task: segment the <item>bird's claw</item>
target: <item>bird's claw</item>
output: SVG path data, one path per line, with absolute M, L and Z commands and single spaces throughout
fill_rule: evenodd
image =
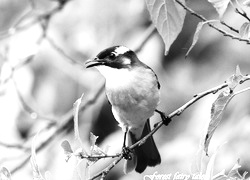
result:
M 157 110 L 155 110 L 161 117 L 162 120 L 164 125 L 167 126 L 168 126 L 168 125 L 172 120 L 170 117 L 166 116 L 164 112 Z
M 123 158 L 127 160 L 132 160 L 131 151 L 128 147 L 123 147 L 122 150 Z

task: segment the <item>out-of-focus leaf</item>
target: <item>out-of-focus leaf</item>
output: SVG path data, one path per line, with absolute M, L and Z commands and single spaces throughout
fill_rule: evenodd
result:
M 52 180 L 51 176 L 52 178 L 52 176 L 50 172 L 48 171 L 46 171 L 45 174 L 45 179 L 48 180 Z
M 233 94 L 226 91 L 224 91 L 220 93 L 218 97 L 212 105 L 211 112 L 211 118 L 207 132 L 205 139 L 204 146 L 204 150 L 208 155 L 208 147 L 211 139 L 222 118 L 222 115 L 227 105 L 230 101 L 233 96 Z
M 211 110 L 211 118 L 207 132 L 205 139 L 204 146 L 204 150 L 208 155 L 208 148 L 210 141 L 212 137 L 222 118 L 222 115 L 227 105 L 230 101 L 234 95 L 233 96 L 233 91 L 241 81 L 244 77 L 241 72 L 239 66 L 238 67 L 237 65 L 235 74 L 233 75 L 226 81 L 228 85 L 229 90 L 221 92 L 216 100 L 213 104 Z
M 61 144 L 62 149 L 63 147 L 64 153 L 66 155 L 66 159 L 65 159 L 67 163 L 68 161 L 72 155 L 73 153 L 73 151 L 70 144 L 67 140 L 64 140 Z
M 202 147 L 201 145 L 196 153 L 194 158 L 193 159 L 191 166 L 191 170 L 192 174 L 203 172 L 202 171 L 201 167 L 203 154 L 204 152 Z
M 242 176 L 239 172 L 240 171 L 238 171 L 241 166 L 239 163 L 239 158 L 237 162 L 229 172 L 227 175 L 225 172 L 225 170 L 224 170 L 213 177 L 213 180 L 223 180 L 234 179 L 243 180 L 247 179 L 245 177 L 247 173 L 248 172 L 244 172 Z
M 210 158 L 206 168 L 205 177 L 204 175 L 204 180 L 211 180 L 215 177 L 219 175 L 213 176 L 213 174 L 215 161 L 217 154 L 218 153 L 220 149 L 225 143 L 222 144 L 218 147 L 217 148 L 215 152 L 214 152 Z M 221 171 L 223 172 L 220 172 L 222 175 L 224 171 Z
M 228 175 L 229 178 L 238 177 L 236 178 L 241 178 L 243 177 L 239 174 L 238 169 L 242 166 L 239 164 L 239 160 L 238 158 L 237 162 L 229 172 Z
M 246 0 L 242 3 L 245 7 L 246 6 L 250 7 L 250 0 Z
M 209 162 L 208 162 L 205 175 L 204 180 L 212 180 L 213 176 L 214 166 L 216 156 L 219 148 L 218 148 L 214 154 L 213 154 L 209 160 Z
M 221 19 L 224 14 L 230 1 L 231 0 L 208 0 L 208 2 L 210 2 L 214 7 L 218 13 L 220 17 Z
M 90 141 L 91 145 L 90 150 L 90 156 L 106 155 L 107 155 L 107 150 L 109 149 L 105 148 L 104 150 L 98 146 L 96 145 L 96 141 L 98 137 L 99 136 L 96 136 L 92 133 L 90 133 Z M 98 158 L 88 158 L 88 162 L 90 165 L 100 159 Z
M 0 180 L 11 180 L 11 175 L 8 169 L 4 167 L 2 167 L 0 171 Z
M 224 180 L 228 179 L 228 178 L 225 173 L 225 169 L 223 170 L 217 174 L 213 176 L 213 180 Z
M 78 122 L 78 118 L 79 110 L 84 94 L 82 94 L 80 98 L 76 100 L 76 101 L 73 106 L 74 108 L 74 112 L 73 110 L 74 114 L 74 125 L 75 139 L 80 143 L 81 147 L 83 143 L 82 142 L 80 138 L 79 129 Z
M 97 138 L 98 140 L 98 136 L 95 136 L 91 131 L 90 133 L 90 142 L 91 146 L 94 146 L 96 143 Z
M 165 45 L 165 55 L 167 54 L 171 45 L 177 37 L 178 35 L 182 29 L 186 13 L 186 10 L 178 4 L 173 0 L 145 0 L 148 9 L 152 20 L 163 40 Z M 185 0 L 179 0 L 184 4 L 185 4 Z
M 200 32 L 202 28 L 205 23 L 206 22 L 199 22 L 196 28 L 196 29 L 193 39 L 192 44 L 186 54 L 185 57 L 187 57 L 192 49 L 194 47 L 198 40 Z
M 236 69 L 236 71 L 234 75 L 233 75 L 226 81 L 230 90 L 233 91 L 243 78 L 244 77 L 241 72 L 239 67 L 237 64 Z
M 243 23 L 239 31 L 239 33 L 241 37 L 242 38 L 249 39 L 250 37 L 250 23 L 248 22 L 244 22 L 246 23 Z
M 36 180 L 45 180 L 42 175 L 39 169 L 36 159 L 36 146 L 35 148 L 36 139 L 38 135 L 38 132 L 33 139 L 32 141 L 31 152 L 31 156 L 30 160 L 33 172 L 33 179 Z

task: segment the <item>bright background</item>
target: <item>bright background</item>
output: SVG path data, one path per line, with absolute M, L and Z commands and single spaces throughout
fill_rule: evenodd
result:
M 34 119 L 22 108 L 20 99 L 17 94 L 16 89 L 20 92 L 25 102 L 40 115 L 53 118 L 59 123 L 63 116 L 73 107 L 73 103 L 84 93 L 86 98 L 93 95 L 105 81 L 96 69 L 84 69 L 84 63 L 88 58 L 93 57 L 101 50 L 107 47 L 120 44 L 124 45 L 132 49 L 136 47 L 144 36 L 147 28 L 150 24 L 150 17 L 143 0 L 101 0 L 73 0 L 67 3 L 61 11 L 52 16 L 46 34 L 69 56 L 83 65 L 81 66 L 73 64 L 59 52 L 45 39 L 39 42 L 42 32 L 41 25 L 35 24 L 22 31 L 15 33 L 9 37 L 3 37 L 10 28 L 31 9 L 29 0 L 0 0 L 0 54 L 1 77 L 0 96 L 0 142 L 10 144 L 22 144 L 30 148 L 30 140 L 34 134 L 47 125 L 49 121 L 42 119 Z M 181 33 L 170 49 L 168 55 L 164 57 L 164 46 L 160 36 L 156 33 L 148 40 L 138 56 L 144 62 L 155 70 L 161 84 L 161 101 L 159 109 L 169 114 L 191 99 L 193 95 L 221 84 L 235 72 L 236 65 L 239 65 L 243 74 L 250 73 L 249 45 L 229 38 L 206 26 L 202 29 L 198 42 L 186 60 L 184 56 L 191 44 L 196 27 L 199 20 L 187 13 L 183 29 Z M 161 128 L 154 136 L 162 158 L 162 164 L 154 168 L 149 168 L 142 174 L 132 173 L 124 176 L 122 169 L 124 163 L 120 163 L 109 174 L 108 179 L 142 179 L 143 175 L 156 173 L 165 174 L 178 172 L 185 173 L 190 173 L 192 163 L 200 143 L 205 134 L 210 117 L 211 105 L 219 94 L 214 94 L 201 99 L 178 117 L 175 117 L 169 126 Z M 221 124 L 213 136 L 209 149 L 209 154 L 214 153 L 218 146 L 224 144 L 220 149 L 215 162 L 215 174 L 224 169 L 229 170 L 240 157 L 241 172 L 250 170 L 249 142 L 250 124 L 250 104 L 249 93 L 247 92 L 236 97 L 231 101 L 225 112 Z M 100 137 L 97 142 L 100 147 L 110 146 L 110 153 L 120 151 L 122 144 L 123 134 L 113 117 L 104 93 L 79 116 L 81 137 L 88 150 L 89 134 L 91 132 Z M 75 161 L 71 160 L 66 164 L 63 151 L 60 145 L 65 138 L 74 143 L 74 133 L 72 129 L 67 133 L 56 135 L 55 140 L 37 155 L 38 164 L 42 173 L 49 171 L 53 179 L 71 179 L 76 178 Z M 25 153 L 23 149 L 0 146 L 0 165 L 12 170 L 23 158 Z M 188 2 L 188 6 L 210 19 L 219 18 L 212 6 L 204 0 L 193 0 Z M 246 21 L 229 7 L 225 15 L 224 20 L 237 29 Z M 57 1 L 34 0 L 36 13 L 40 14 L 48 11 L 57 6 Z M 32 179 L 32 169 L 28 162 L 24 167 L 13 174 L 13 179 Z M 3 83 L 9 76 L 11 68 L 27 57 L 34 54 L 33 60 L 14 71 L 13 77 L 17 86 L 14 85 L 12 80 Z M 90 167 L 90 173 L 96 174 L 111 160 L 104 160 Z M 151 118 L 151 125 L 160 120 L 157 114 Z M 28 23 L 36 16 L 32 14 L 23 22 Z M 250 83 L 246 82 L 240 87 L 245 87 Z M 204 158 L 204 169 L 208 158 Z M 51 132 L 45 131 L 44 136 Z

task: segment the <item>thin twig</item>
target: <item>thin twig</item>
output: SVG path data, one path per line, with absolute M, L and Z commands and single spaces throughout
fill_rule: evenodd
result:
M 239 33 L 239 30 L 236 29 L 224 22 L 225 21 L 220 21 L 220 23 L 228 28 L 232 31 L 237 32 L 235 33 Z
M 156 29 L 154 25 L 155 24 L 151 24 L 146 30 L 143 36 L 141 41 L 138 46 L 134 48 L 134 52 L 137 53 L 142 49 L 147 41 L 153 36 L 156 31 Z
M 208 25 L 222 34 L 227 37 L 229 37 L 233 39 L 245 42 L 248 44 L 250 44 L 250 40 L 248 39 L 243 38 L 239 37 L 227 32 L 213 24 L 214 23 L 207 23 Z M 180 5 L 187 11 L 193 15 L 197 17 L 203 21 L 208 21 L 205 17 L 199 14 L 188 7 L 179 0 L 174 0 Z M 227 23 L 223 22 L 223 26 L 224 25 Z M 231 26 L 227 25 L 225 26 L 229 27 Z M 230 29 L 234 29 L 232 26 Z
M 233 96 L 235 96 L 250 90 L 250 87 L 247 87 L 247 88 L 240 90 L 234 93 Z
M 68 60 L 69 60 L 70 63 L 82 66 L 83 65 L 78 62 L 78 61 L 71 57 L 60 47 L 56 43 L 51 37 L 47 36 L 46 37 L 46 38 L 49 43 L 57 52 L 63 56 Z
M 59 12 L 62 8 L 59 3 L 59 5 L 58 6 L 47 12 L 42 14 L 40 14 L 35 17 L 29 22 L 23 25 L 19 25 L 25 20 L 27 20 L 30 15 L 30 14 L 35 13 L 33 9 L 25 14 L 10 28 L 6 31 L 2 32 L 0 32 L 0 40 L 7 38 L 17 33 L 18 32 L 25 30 L 29 28 L 38 23 L 46 22 L 47 26 L 52 16 Z M 43 30 L 47 31 L 47 27 Z M 31 4 L 31 7 L 33 7 L 33 4 Z M 32 2 L 31 0 L 30 3 Z
M 18 149 L 25 150 L 25 151 L 29 149 L 30 148 L 25 147 L 24 144 L 10 144 L 2 142 L 0 142 L 0 146 L 2 146 L 6 148 L 14 148 Z
M 240 15 L 248 20 L 249 23 L 250 21 L 250 19 L 247 14 L 243 9 L 242 12 L 237 8 L 235 9 L 236 13 L 240 14 Z
M 52 118 L 42 115 L 35 110 L 29 105 L 26 102 L 21 94 L 21 93 L 18 88 L 17 85 L 17 84 L 13 77 L 12 76 L 12 80 L 19 99 L 23 109 L 24 109 L 24 111 L 28 113 L 32 119 L 41 119 L 46 120 L 50 122 L 50 124 L 56 124 L 56 120 Z
M 106 177 L 110 170 L 111 170 L 123 159 L 123 155 L 121 154 L 119 157 L 103 170 L 92 177 L 88 179 L 91 180 L 93 180 L 101 176 L 101 178 L 102 180 Z

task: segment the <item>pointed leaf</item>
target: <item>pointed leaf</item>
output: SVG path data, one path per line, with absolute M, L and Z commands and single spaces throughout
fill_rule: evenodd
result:
M 230 1 L 231 0 L 208 0 L 208 2 L 210 2 L 214 7 L 218 13 L 220 17 L 221 19 L 224 14 Z
M 238 170 L 241 166 L 239 163 L 239 158 L 237 162 L 229 172 L 228 175 L 229 178 L 237 177 L 238 178 L 242 178 L 238 171 Z
M 207 132 L 205 139 L 204 146 L 204 150 L 208 155 L 208 147 L 211 139 L 222 118 L 222 115 L 227 105 L 230 101 L 234 94 L 224 91 L 220 93 L 218 97 L 212 105 L 211 112 L 211 118 Z
M 91 146 L 94 146 L 96 143 L 97 138 L 98 140 L 98 136 L 95 136 L 91 131 L 90 133 L 90 142 Z
M 211 157 L 209 160 L 206 171 L 205 175 L 204 180 L 212 180 L 214 168 L 215 159 L 217 154 L 217 150 Z
M 246 23 L 243 23 L 239 31 L 239 33 L 241 37 L 242 38 L 249 39 L 250 37 L 250 23 L 248 22 L 244 22 Z
M 35 148 L 36 139 L 39 133 L 37 133 L 33 139 L 32 141 L 31 152 L 31 156 L 30 160 L 33 172 L 33 179 L 36 180 L 45 180 L 42 175 L 39 169 L 36 159 L 36 146 Z
M 226 81 L 231 92 L 232 91 L 233 91 L 241 81 L 244 77 L 241 72 L 239 67 L 237 64 L 236 69 L 236 73 L 233 75 Z
M 186 13 L 186 10 L 178 4 L 173 0 L 145 0 L 145 1 L 153 23 L 156 27 L 164 42 L 165 46 L 165 55 L 167 54 L 171 45 L 177 37 L 180 32 L 182 29 Z M 185 4 L 185 0 L 181 0 L 179 1 Z
M 70 144 L 67 140 L 64 140 L 61 144 L 61 146 L 64 150 L 66 153 L 73 153 L 73 151 Z
M 196 30 L 194 35 L 192 44 L 186 54 L 185 57 L 187 57 L 190 52 L 197 42 L 199 37 L 200 32 L 202 28 L 205 23 L 206 22 L 199 22 L 196 28 Z
M 73 153 L 73 151 L 70 144 L 67 140 L 64 140 L 61 144 L 62 149 L 63 147 L 64 153 L 66 155 L 66 159 L 65 159 L 67 163 L 68 161 L 72 155 Z
M 2 167 L 0 171 L 0 180 L 11 180 L 11 175 L 8 169 L 4 167 Z
M 90 141 L 91 145 L 90 150 L 90 156 L 106 155 L 106 152 L 104 151 L 107 151 L 102 149 L 96 145 L 96 141 L 98 137 L 99 136 L 96 136 L 92 133 L 90 133 Z M 95 162 L 99 160 L 101 158 L 88 158 L 88 162 L 90 165 Z
M 225 173 L 225 169 L 223 170 L 217 174 L 213 176 L 213 180 L 227 180 L 228 178 L 226 174 Z
M 73 106 L 74 108 L 74 112 L 73 110 L 74 114 L 74 125 L 75 139 L 80 143 L 81 147 L 83 143 L 82 142 L 80 138 L 79 130 L 78 121 L 78 116 L 80 107 L 84 94 L 82 94 L 80 98 L 76 100 L 76 101 Z
M 200 147 L 196 153 L 194 158 L 193 159 L 191 166 L 191 171 L 193 174 L 198 173 L 200 173 L 202 171 L 201 166 L 202 161 L 203 149 Z
M 209 162 L 208 162 L 205 175 L 204 180 L 212 180 L 213 178 L 213 174 L 215 161 L 217 154 L 218 153 L 220 149 L 225 143 L 221 144 L 220 146 L 218 146 L 216 150 L 213 154 L 209 160 Z

